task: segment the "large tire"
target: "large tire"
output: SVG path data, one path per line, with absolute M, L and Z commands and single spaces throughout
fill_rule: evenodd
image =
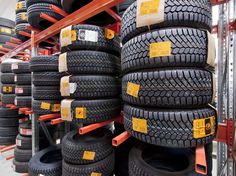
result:
M 136 15 L 137 3 L 135 2 L 126 10 L 122 17 L 121 34 L 122 39 L 122 43 L 126 43 L 130 39 L 139 34 L 151 30 L 159 28 L 176 27 L 176 26 L 181 27 L 189 27 L 205 29 L 211 32 L 212 24 L 212 19 L 211 4 L 210 0 L 201 0 L 197 1 L 193 0 L 186 1 L 170 0 L 165 1 L 164 17 L 164 21 L 158 24 L 136 28 Z
M 32 100 L 31 96 L 22 96 L 18 97 L 18 95 L 15 99 L 15 105 L 19 108 L 30 108 L 31 106 L 31 100 Z
M 18 62 L 20 63 L 16 63 L 14 67 L 12 65 L 12 72 L 16 74 L 26 73 L 30 73 L 31 72 L 29 68 L 29 62 Z
M 140 70 L 150 68 L 175 67 L 204 67 L 207 65 L 208 45 L 208 41 L 207 32 L 201 30 L 190 28 L 170 28 L 149 32 L 133 38 L 124 45 L 122 49 L 122 71 L 127 72 L 136 70 Z M 154 57 L 150 58 L 150 44 L 154 43 L 163 42 L 167 42 L 171 41 L 171 52 L 170 56 L 158 57 Z
M 4 94 L 14 94 L 15 92 L 15 84 L 2 84 L 1 87 L 1 93 Z
M 27 10 L 28 17 L 28 21 L 31 26 L 36 28 L 37 29 L 43 29 L 47 28 L 53 24 L 53 23 L 50 22 L 40 17 L 40 15 L 42 12 L 52 17 L 57 20 L 59 20 L 63 18 L 64 17 L 59 14 L 55 13 L 54 11 L 50 9 L 51 4 L 45 3 L 38 3 L 30 6 Z
M 119 93 L 119 86 L 118 82 L 115 77 L 109 76 L 104 76 L 98 75 L 100 76 L 90 75 L 83 75 L 79 76 L 71 76 L 69 79 L 70 85 L 73 85 L 75 88 L 73 93 L 70 93 L 70 98 L 78 98 L 82 99 L 91 98 L 97 98 L 114 97 L 118 95 Z
M 33 89 L 33 98 L 36 100 L 60 100 L 61 98 L 60 90 L 59 86 L 34 86 Z
M 19 162 L 14 159 L 13 162 L 14 171 L 18 173 L 28 173 L 28 162 Z
M 1 63 L 0 65 L 1 69 L 0 69 L 2 73 L 12 73 L 11 67 L 12 63 L 6 63 L 8 62 L 5 63 Z
M 93 132 L 89 133 L 85 135 L 79 135 L 77 131 L 73 131 L 69 133 L 63 138 L 62 143 L 62 154 L 64 161 L 68 163 L 81 165 L 99 162 L 99 161 L 104 159 L 105 158 L 113 152 L 113 148 L 111 144 L 112 136 L 112 135 L 111 131 L 102 128 Z
M 2 84 L 14 84 L 14 74 L 12 73 L 2 73 L 1 76 L 1 80 Z
M 7 117 L 12 118 L 10 117 L 14 118 L 18 117 L 18 109 L 12 109 L 1 107 L 0 110 L 0 118 L 9 118 Z
M 19 119 L 17 118 L 0 118 L 0 127 L 17 127 L 19 124 Z
M 16 135 L 12 135 L 14 136 L 0 136 L 0 145 L 5 146 L 7 146 L 15 144 Z
M 61 149 L 58 147 L 49 147 L 35 154 L 31 159 L 29 163 L 29 174 L 32 176 L 44 175 L 47 176 L 60 176 L 62 173 L 62 162 Z
M 131 135 L 140 140 L 144 142 L 156 145 L 167 147 L 183 148 L 196 147 L 199 143 L 204 145 L 210 143 L 215 138 L 217 130 L 217 115 L 215 110 L 210 108 L 210 107 L 198 109 L 185 109 L 187 110 L 179 109 L 170 110 L 158 109 L 148 109 L 125 105 L 124 108 L 124 124 L 125 128 Z M 214 124 L 209 123 L 212 125 L 212 129 L 205 132 L 206 134 L 200 137 L 194 136 L 194 132 L 198 130 L 193 124 L 201 119 L 205 121 L 213 116 Z M 136 124 L 135 120 L 137 119 L 142 120 L 146 126 L 144 126 L 145 130 L 140 130 L 134 127 Z
M 29 136 L 21 136 L 19 133 L 16 138 L 16 144 L 18 149 L 28 150 L 32 149 L 32 140 L 31 136 L 27 137 Z
M 32 59 L 30 61 L 30 70 L 33 72 L 38 72 L 53 71 L 58 72 L 58 56 L 34 56 L 36 57 L 32 57 Z
M 72 41 L 72 44 L 71 44 L 67 46 L 63 46 L 61 49 L 62 52 L 73 50 L 94 50 L 107 52 L 112 54 L 112 53 L 119 56 L 120 54 L 120 45 L 118 36 L 116 34 L 114 38 L 110 40 L 105 38 L 105 28 L 99 27 L 100 26 L 88 25 L 73 25 L 71 29 L 76 31 L 76 36 L 77 36 L 75 41 Z M 86 31 L 90 31 L 97 32 L 97 42 L 92 41 L 88 40 L 85 40 L 86 32 Z
M 31 85 L 16 85 L 16 89 L 15 90 L 16 96 L 31 96 Z
M 120 73 L 120 59 L 114 55 L 103 52 L 95 51 L 90 51 L 83 50 L 79 51 L 75 51 L 67 52 L 67 64 L 68 72 L 71 74 L 103 74 L 116 75 Z
M 36 86 L 59 86 L 60 84 L 60 80 L 61 78 L 64 74 L 56 72 L 34 72 L 33 75 L 33 84 Z
M 54 105 L 56 104 L 60 104 L 60 101 L 50 100 L 33 100 L 32 105 L 32 109 L 34 113 L 41 115 L 49 114 L 58 113 L 60 112 L 60 109 L 58 110 L 53 109 Z M 48 109 L 41 106 L 43 102 L 44 103 L 50 104 L 50 107 Z
M 127 102 L 135 105 L 159 107 L 170 108 L 193 108 L 206 106 L 207 104 L 211 103 L 213 96 L 213 78 L 211 72 L 201 69 L 182 69 L 178 68 L 176 69 L 164 69 L 156 71 L 148 71 L 133 73 L 128 74 L 123 77 L 122 84 L 122 92 L 123 100 Z M 127 91 L 132 90 L 132 89 L 136 91 L 128 94 Z M 129 87 L 127 86 L 129 81 Z M 131 84 L 133 82 L 134 86 Z
M 84 165 L 74 165 L 67 163 L 64 160 L 63 163 L 63 167 L 62 176 L 69 176 L 76 175 L 83 176 L 87 176 L 92 174 L 92 172 L 101 174 L 103 176 L 110 176 L 113 174 L 114 166 L 114 152 L 109 155 L 109 156 L 102 160 L 98 162 L 90 164 Z
M 15 77 L 15 84 L 20 85 L 31 85 L 31 74 L 29 73 L 24 73 L 20 74 L 16 74 Z
M 108 120 L 115 117 L 119 116 L 121 109 L 121 101 L 118 99 L 104 99 L 100 100 L 76 100 L 72 102 L 71 106 L 71 110 L 73 118 L 73 122 L 78 123 L 87 124 L 100 122 Z M 86 113 L 84 114 L 84 118 L 76 118 L 76 109 L 81 107 L 86 109 Z
M 14 153 L 15 160 L 19 162 L 29 162 L 30 158 L 31 160 L 32 154 L 32 150 L 24 150 L 17 148 L 15 148 Z
M 16 24 L 27 23 L 27 12 L 20 12 L 22 13 L 17 13 L 16 16 Z
M 26 7 L 28 8 L 32 5 L 40 3 L 47 3 L 55 5 L 60 7 L 61 5 L 61 1 L 59 0 L 26 0 Z
M 15 94 L 2 94 L 2 103 L 6 105 L 9 104 L 14 104 L 15 96 Z
M 1 18 L 0 16 L 0 26 L 11 28 L 14 28 L 15 26 L 15 22 L 6 18 Z

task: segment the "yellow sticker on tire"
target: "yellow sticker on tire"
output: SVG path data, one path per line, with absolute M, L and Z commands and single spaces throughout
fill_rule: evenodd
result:
M 151 1 L 142 2 L 140 8 L 140 15 L 143 16 L 141 15 L 146 15 L 158 13 L 160 5 L 160 0 L 149 0 Z
M 52 109 L 53 112 L 59 112 L 60 110 L 60 104 L 53 104 Z
M 130 95 L 137 98 L 139 93 L 140 87 L 140 85 L 130 82 L 128 82 L 127 87 L 127 91 L 126 91 L 128 95 Z
M 79 119 L 85 119 L 86 117 L 86 115 L 87 109 L 83 107 L 77 107 L 76 110 L 76 118 Z
M 213 115 L 212 117 L 201 119 L 197 119 L 193 121 L 193 134 L 194 132 L 193 137 L 196 139 L 206 137 L 214 134 L 215 132 L 215 118 Z
M 16 4 L 16 9 L 19 10 L 17 9 L 22 9 L 23 5 L 23 2 L 19 2 Z
M 171 43 L 170 41 L 167 41 L 163 42 L 151 43 L 150 46 L 149 50 L 150 58 L 158 57 L 171 56 Z
M 148 133 L 147 120 L 145 119 L 141 119 L 133 117 L 132 120 L 132 128 L 134 131 L 146 134 Z
M 42 108 L 40 109 L 49 110 L 50 110 L 51 104 L 46 102 L 42 102 L 40 107 Z
M 102 176 L 102 173 L 92 172 L 90 176 Z
M 91 151 L 84 151 L 83 155 L 83 159 L 86 160 L 94 160 L 95 156 L 95 152 Z
M 4 86 L 3 88 L 3 92 L 6 93 L 12 93 L 12 89 L 13 90 L 11 86 Z

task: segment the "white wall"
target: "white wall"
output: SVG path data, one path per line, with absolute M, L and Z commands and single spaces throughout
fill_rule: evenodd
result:
M 15 12 L 16 0 L 0 0 L 0 17 L 7 18 L 12 20 L 15 21 Z

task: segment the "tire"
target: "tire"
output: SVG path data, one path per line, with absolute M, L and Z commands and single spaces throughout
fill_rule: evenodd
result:
M 15 22 L 6 18 L 1 18 L 0 16 L 0 26 L 11 28 L 14 28 L 15 26 Z
M 18 109 L 12 109 L 1 107 L 0 110 L 0 118 L 14 118 L 18 117 Z
M 122 51 L 122 71 L 127 72 L 151 68 L 176 67 L 203 67 L 207 66 L 208 45 L 208 41 L 207 32 L 201 30 L 190 28 L 170 28 L 166 29 L 161 29 L 156 31 L 148 32 L 139 36 L 135 37 L 130 40 L 123 46 Z M 171 55 L 162 57 L 154 57 L 150 58 L 150 44 L 157 42 L 166 42 L 171 41 Z
M 10 39 L 13 37 L 9 35 L 5 35 L 5 32 L 4 34 L 0 34 L 0 43 L 3 43 L 10 42 Z
M 62 171 L 62 176 L 70 176 L 74 175 L 85 176 L 90 175 L 93 173 L 91 172 L 102 174 L 102 176 L 110 176 L 113 174 L 114 166 L 114 152 L 109 155 L 109 156 L 102 160 L 98 162 L 90 164 L 84 165 L 75 165 L 69 164 L 64 161 L 63 160 L 62 166 L 63 170 Z
M 135 0 L 125 0 L 125 1 L 117 5 L 119 14 L 119 16 L 123 17 L 122 16 L 125 11 L 131 4 L 135 2 Z
M 122 43 L 125 43 L 132 38 L 137 35 L 151 30 L 160 28 L 179 27 L 185 27 L 205 29 L 211 32 L 212 24 L 212 19 L 211 4 L 209 0 L 202 0 L 198 1 L 192 0 L 181 2 L 177 0 L 165 0 L 164 17 L 164 21 L 158 24 L 136 28 L 136 15 L 137 3 L 135 2 L 126 10 L 122 17 L 121 32 Z
M 14 159 L 13 162 L 14 171 L 18 173 L 28 173 L 28 162 L 19 162 Z
M 44 175 L 51 176 L 58 176 L 62 174 L 62 162 L 61 149 L 58 147 L 49 147 L 35 154 L 32 158 L 29 163 L 29 174 L 32 176 Z
M 16 97 L 15 100 L 15 105 L 19 108 L 27 108 L 25 107 L 30 108 L 31 106 L 31 99 L 32 101 L 31 96 L 19 96 L 21 97 Z
M 22 13 L 17 13 L 16 16 L 16 24 L 27 23 L 27 16 L 27 12 L 20 12 Z M 26 18 L 24 18 L 25 16 Z
M 15 84 L 2 84 L 1 87 L 1 93 L 4 94 L 14 94 L 15 92 Z
M 22 3 L 22 7 L 18 9 L 15 10 L 16 14 L 23 12 L 26 12 L 27 10 L 25 1 L 20 1 L 17 3 Z
M 33 149 L 32 148 L 32 139 L 31 137 L 21 136 L 19 133 L 16 138 L 16 144 L 18 149 L 27 150 Z
M 17 24 L 16 27 L 16 32 L 17 38 L 21 40 L 22 42 L 26 41 L 31 37 L 21 35 L 21 34 L 18 33 L 21 31 L 26 32 L 30 34 L 31 34 L 31 31 L 27 30 L 26 26 L 30 25 L 28 24 L 30 23 L 20 23 L 22 24 Z
M 12 73 L 2 73 L 1 76 L 1 80 L 2 84 L 14 84 L 14 74 Z
M 0 26 L 1 31 L 0 29 L 0 35 L 4 35 L 14 37 L 14 32 L 15 34 L 14 29 L 6 27 L 2 27 Z
M 15 90 L 16 96 L 31 96 L 31 85 L 16 85 L 16 89 Z
M 0 118 L 0 127 L 17 127 L 19 124 L 19 119 L 17 118 Z
M 20 62 L 18 63 L 17 63 L 15 67 L 12 67 L 12 72 L 16 74 L 26 73 L 30 73 L 31 72 L 29 68 L 29 62 Z
M 6 146 L 15 144 L 15 140 L 16 136 L 15 135 L 13 136 L 0 136 L 0 145 L 6 145 Z
M 101 100 L 74 100 L 71 105 L 71 110 L 73 118 L 73 122 L 76 123 L 88 124 L 100 122 L 105 121 L 111 119 L 120 115 L 121 107 L 121 101 L 118 99 L 103 99 Z M 86 109 L 85 118 L 76 118 L 76 109 L 80 107 L 84 108 Z
M 113 153 L 113 148 L 111 144 L 112 136 L 112 135 L 111 131 L 102 128 L 86 135 L 78 135 L 78 132 L 76 131 L 69 132 L 63 139 L 62 142 L 62 154 L 64 161 L 68 163 L 81 165 L 95 163 L 101 161 L 112 153 Z M 93 156 L 86 156 L 87 152 L 89 154 L 95 155 Z M 89 141 L 89 145 L 88 143 L 87 141 Z
M 9 104 L 14 104 L 15 96 L 15 94 L 2 94 L 2 103 L 6 105 Z
M 56 104 L 60 104 L 60 101 L 50 100 L 33 100 L 32 104 L 32 108 L 33 112 L 39 115 L 51 114 L 56 113 L 60 113 L 60 109 L 58 110 L 53 110 L 53 106 Z M 47 108 L 42 109 L 41 106 L 43 102 L 45 103 L 49 103 L 50 105 L 50 109 L 45 109 Z
M 12 63 L 1 63 L 0 68 L 1 68 L 1 72 L 4 73 L 12 73 L 11 67 Z M 0 40 L 1 40 L 1 39 L 0 38 Z
M 16 127 L 0 127 L 0 132 L 1 136 L 16 136 L 18 133 L 18 128 Z
M 36 28 L 37 29 L 45 29 L 54 24 L 40 17 L 40 15 L 42 12 L 52 17 L 57 20 L 59 20 L 63 18 L 64 17 L 56 13 L 52 10 L 50 8 L 51 4 L 45 3 L 38 3 L 30 6 L 27 10 L 28 17 L 28 21 L 31 26 Z
M 20 74 L 16 74 L 15 77 L 15 84 L 20 85 L 31 85 L 31 74 L 29 73 L 24 73 Z
M 32 5 L 40 3 L 46 3 L 55 5 L 61 7 L 61 3 L 60 0 L 26 0 L 26 7 L 28 8 Z
M 106 52 L 119 56 L 120 54 L 120 47 L 119 38 L 116 34 L 115 37 L 113 39 L 109 40 L 105 38 L 105 28 L 100 27 L 98 26 L 90 25 L 86 25 L 82 24 L 84 25 L 73 25 L 71 29 L 76 31 L 76 36 L 77 36 L 75 41 L 72 41 L 72 44 L 65 46 L 61 48 L 61 51 L 64 52 L 72 50 L 91 50 L 102 51 Z M 86 40 L 85 41 L 85 36 L 89 34 L 88 31 L 91 33 L 91 31 L 97 33 L 97 42 Z
M 33 72 L 38 72 L 53 71 L 58 72 L 58 56 L 34 56 L 36 57 L 32 57 L 32 59 L 30 61 L 30 70 Z
M 36 100 L 59 100 L 61 99 L 60 88 L 59 86 L 34 86 L 33 89 L 33 98 Z
M 114 97 L 118 95 L 119 95 L 119 86 L 118 82 L 115 77 L 109 76 L 105 76 L 85 75 L 82 75 L 78 76 L 71 76 L 69 79 L 70 86 L 73 85 L 74 87 L 74 93 L 70 93 L 70 98 L 78 98 L 82 99 L 91 98 L 97 98 Z
M 24 122 L 20 124 L 19 123 L 19 127 L 18 131 L 19 129 L 19 134 L 22 136 L 29 137 L 30 136 L 31 138 L 32 134 L 32 126 L 31 121 L 27 121 L 25 122 Z
M 36 86 L 59 86 L 60 84 L 60 80 L 63 75 L 64 77 L 64 74 L 63 73 L 53 72 L 34 72 L 33 75 L 33 84 Z
M 208 71 L 201 69 L 178 69 L 166 69 L 155 71 L 148 71 L 133 73 L 128 74 L 123 77 L 122 82 L 122 96 L 124 101 L 136 105 L 157 107 L 172 108 L 192 108 L 201 107 L 205 106 L 211 102 L 213 97 L 213 81 L 212 74 Z M 137 96 L 132 94 L 130 96 L 127 92 L 128 81 L 129 82 L 134 84 L 137 89 Z M 140 85 L 139 90 L 136 86 Z M 131 90 L 132 86 L 129 85 Z
M 32 150 L 24 150 L 17 148 L 15 148 L 14 153 L 15 160 L 19 162 L 29 162 L 30 158 L 31 160 L 32 154 Z
M 128 105 L 124 105 L 124 125 L 126 130 L 133 136 L 141 141 L 155 145 L 167 147 L 183 148 L 196 147 L 199 143 L 204 145 L 210 143 L 215 138 L 217 130 L 217 115 L 215 110 L 210 108 L 210 107 L 198 109 L 173 109 L 175 110 L 155 109 L 151 108 L 147 109 L 132 106 Z M 208 131 L 210 132 L 200 138 L 194 135 L 195 128 L 193 124 L 201 119 L 207 119 L 211 117 L 215 117 L 213 131 Z M 140 131 L 138 129 L 134 129 L 135 124 L 134 119 L 142 119 L 146 124 L 146 130 Z
M 80 51 L 75 51 L 67 52 L 67 64 L 68 72 L 71 74 L 98 74 L 115 75 L 119 75 L 120 73 L 120 59 L 114 55 L 103 52 L 95 51 L 88 51 L 82 50 Z

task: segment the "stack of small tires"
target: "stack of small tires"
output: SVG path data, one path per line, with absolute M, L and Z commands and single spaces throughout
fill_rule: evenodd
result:
M 92 25 L 74 25 L 66 28 L 61 31 L 60 41 L 62 54 L 59 57 L 59 71 L 71 74 L 62 78 L 60 86 L 61 95 L 65 98 L 61 103 L 61 115 L 63 120 L 70 121 L 78 126 L 105 121 L 113 118 L 119 116 L 121 107 L 121 103 L 119 98 L 120 90 L 119 83 L 116 77 L 119 73 L 120 62 L 119 55 L 120 52 L 119 39 L 115 34 L 109 39 L 105 37 L 106 29 L 104 28 Z M 86 160 L 82 160 L 81 156 L 74 161 L 64 158 L 63 167 L 63 176 L 72 175 L 84 175 L 82 174 L 90 175 L 94 173 L 102 175 L 112 175 L 114 167 L 114 154 L 110 152 L 109 155 L 103 156 L 102 161 L 90 159 Z M 71 132 L 63 139 L 64 141 L 73 140 L 74 145 L 72 150 L 81 155 L 89 146 L 82 148 L 88 140 L 97 145 L 104 145 L 95 137 L 91 138 L 84 136 L 80 136 L 74 132 Z M 69 151 L 65 151 L 67 141 L 62 143 L 63 157 L 69 155 Z M 72 135 L 82 139 L 80 140 L 68 139 Z M 93 155 L 95 148 L 88 150 L 89 155 Z M 69 33 L 69 40 L 67 39 L 68 35 L 64 35 L 65 33 Z M 99 151 L 96 155 L 100 155 Z
M 122 97 L 125 102 L 124 109 L 124 127 L 131 135 L 144 143 L 133 148 L 130 153 L 129 164 L 129 172 L 130 176 L 139 176 L 147 175 L 151 176 L 162 175 L 196 175 L 194 168 L 194 151 L 198 145 L 205 145 L 205 148 L 207 157 L 208 171 L 207 175 L 211 175 L 212 167 L 212 141 L 215 136 L 217 128 L 217 117 L 216 110 L 209 105 L 214 98 L 214 78 L 211 70 L 213 70 L 211 62 L 215 59 L 211 52 L 215 48 L 212 46 L 212 37 L 210 36 L 212 21 L 210 0 L 195 1 L 195 0 L 184 1 L 172 0 L 166 0 L 150 6 L 149 1 L 138 1 L 133 3 L 124 13 L 122 19 L 121 37 L 123 45 L 121 57 L 122 71 L 124 75 L 122 81 Z M 137 7 L 137 3 L 143 4 Z
M 13 63 L 11 67 L 12 70 L 15 75 L 14 77 L 15 85 L 16 83 L 15 92 L 16 96 L 14 105 L 15 104 L 18 108 L 31 108 L 31 73 L 29 67 L 29 62 L 20 62 L 16 63 Z

